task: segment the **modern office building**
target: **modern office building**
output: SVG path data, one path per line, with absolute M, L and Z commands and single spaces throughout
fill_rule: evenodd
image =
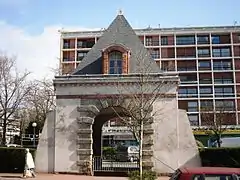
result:
M 135 31 L 156 62 L 157 66 L 166 71 L 178 71 L 181 80 L 178 97 L 179 107 L 187 110 L 189 119 L 192 126 L 203 126 L 207 124 L 201 117 L 201 109 L 212 107 L 217 110 L 223 107 L 229 112 L 229 117 L 225 117 L 225 123 L 232 125 L 236 125 L 240 124 L 240 26 L 227 26 L 225 27 L 197 27 L 175 28 L 158 28 L 136 29 Z M 91 31 L 75 32 L 61 31 L 61 44 L 60 67 L 63 74 L 70 74 L 76 68 L 83 58 L 103 34 L 104 30 L 100 31 Z

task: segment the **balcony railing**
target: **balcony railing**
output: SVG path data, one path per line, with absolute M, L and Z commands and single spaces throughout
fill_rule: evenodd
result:
M 233 93 L 215 93 L 215 97 L 234 97 L 236 95 Z
M 177 71 L 196 71 L 197 70 L 195 66 L 191 66 L 187 67 L 177 67 Z
M 149 46 L 159 46 L 159 41 L 146 41 L 146 44 L 144 45 Z
M 178 97 L 181 98 L 191 98 L 198 97 L 198 94 L 192 94 L 188 93 L 190 94 L 178 94 Z

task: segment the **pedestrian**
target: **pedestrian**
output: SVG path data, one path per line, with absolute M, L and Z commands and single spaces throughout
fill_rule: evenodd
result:
M 28 176 L 32 177 L 36 177 L 35 170 L 35 166 L 33 158 L 31 153 L 30 153 L 28 148 L 24 151 L 26 152 L 25 161 L 25 165 L 23 177 L 30 177 Z

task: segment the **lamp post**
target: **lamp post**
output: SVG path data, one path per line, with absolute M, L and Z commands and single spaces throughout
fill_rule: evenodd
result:
M 37 123 L 35 122 L 32 123 L 33 131 L 33 147 L 35 148 L 36 145 L 34 144 L 36 144 L 35 139 L 36 134 L 35 129 L 37 125 Z

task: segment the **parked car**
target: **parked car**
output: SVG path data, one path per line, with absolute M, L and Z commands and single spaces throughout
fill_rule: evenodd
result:
M 170 180 L 239 180 L 240 178 L 240 168 L 234 168 L 216 167 L 193 167 L 195 168 L 187 167 L 182 167 L 175 171 L 171 177 Z
M 116 150 L 116 160 L 119 161 L 129 161 L 131 162 L 138 161 L 139 157 L 139 147 L 137 146 L 118 146 Z

